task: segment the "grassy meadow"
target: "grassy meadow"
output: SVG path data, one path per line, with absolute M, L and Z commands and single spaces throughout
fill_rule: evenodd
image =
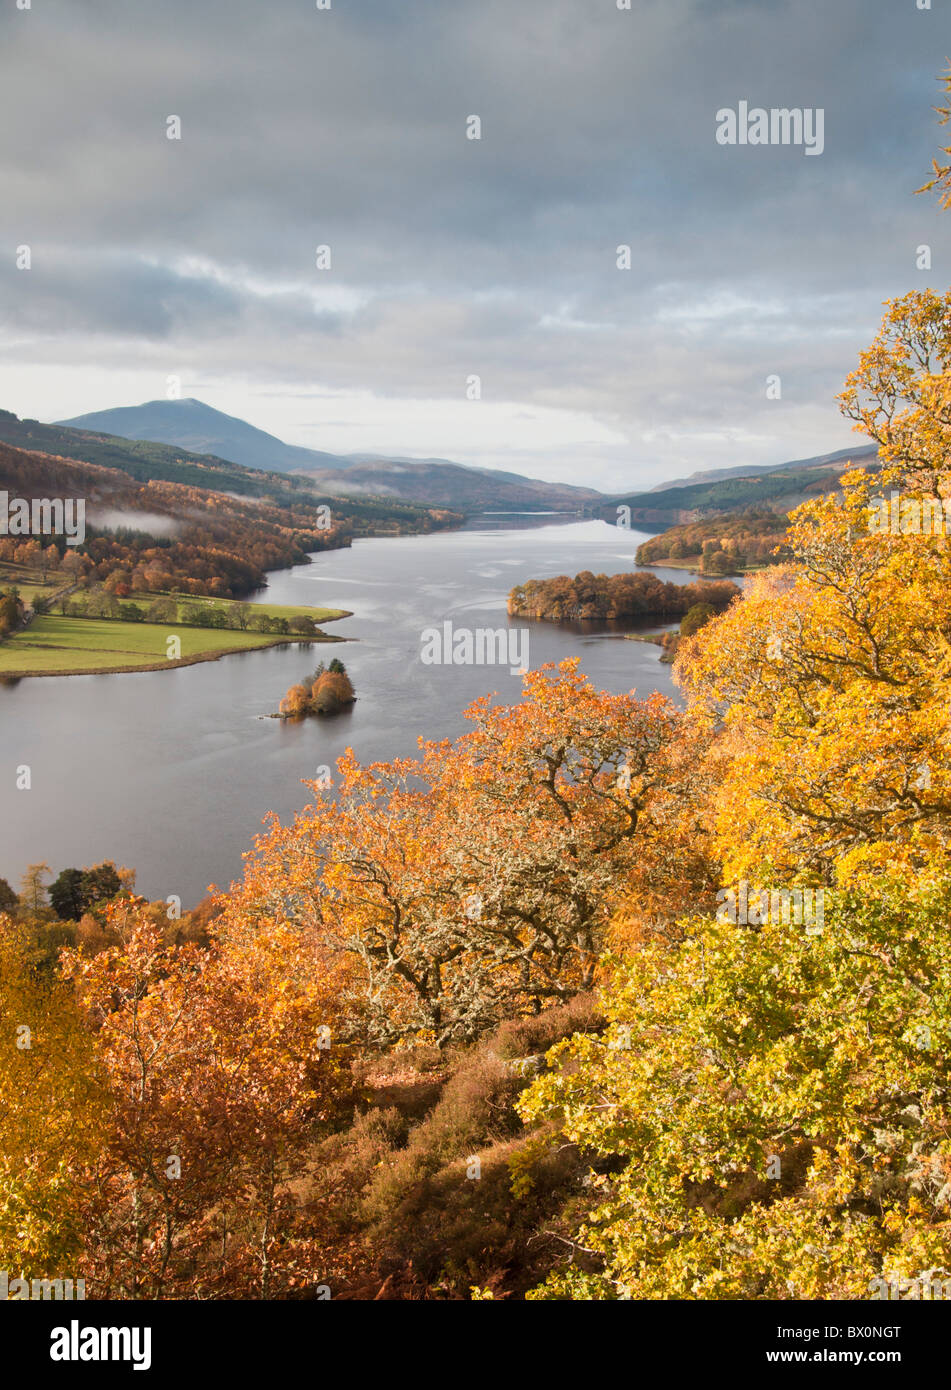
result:
M 177 632 L 181 645 L 181 657 L 170 660 L 166 654 L 166 637 L 171 633 L 166 625 L 48 616 L 34 619 L 28 628 L 0 645 L 0 677 L 76 674 L 115 671 L 160 669 L 213 659 L 224 654 L 260 648 L 291 641 L 338 640 L 324 635 L 316 639 L 238 631 L 181 627 Z

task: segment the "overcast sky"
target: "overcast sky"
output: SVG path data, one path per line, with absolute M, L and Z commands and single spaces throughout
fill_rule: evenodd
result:
M 0 18 L 0 406 L 44 421 L 165 396 L 170 375 L 191 395 L 301 445 L 333 451 L 434 455 L 613 489 L 643 486 L 702 468 L 778 462 L 847 446 L 854 439 L 833 398 L 878 324 L 884 298 L 948 281 L 951 219 L 930 196 L 915 196 L 942 138 L 932 109 L 949 37 L 944 0 L 787 0 L 633 0 L 630 12 L 610 0 L 333 0 L 329 11 L 305 0 L 36 0 L 24 11 L 7 0 Z M 754 106 L 823 109 L 825 149 L 717 144 L 716 111 L 744 100 Z M 331 246 L 332 270 L 315 268 L 316 246 Z M 918 245 L 931 245 L 933 270 L 916 269 Z M 617 245 L 631 244 L 631 270 L 617 269 Z M 767 376 L 780 375 L 782 400 L 767 400 Z M 16 247 L 31 247 L 32 269 L 16 269 Z M 470 115 L 482 119 L 482 140 L 465 138 Z M 481 378 L 482 400 L 465 398 L 469 377 Z M 181 118 L 182 140 L 166 139 L 170 115 Z

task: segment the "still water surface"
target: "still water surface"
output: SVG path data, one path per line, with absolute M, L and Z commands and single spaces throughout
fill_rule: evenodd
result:
M 328 631 L 351 640 L 345 645 L 271 648 L 165 672 L 30 679 L 0 689 L 0 818 L 0 874 L 15 885 L 27 863 L 45 860 L 55 871 L 109 859 L 138 869 L 137 889 L 152 899 L 179 894 L 185 907 L 194 906 L 212 882 L 223 888 L 241 872 L 242 857 L 271 810 L 285 820 L 310 799 L 301 782 L 351 746 L 363 762 L 416 754 L 418 737 L 456 737 L 467 725 L 460 712 L 476 697 L 496 690 L 504 701 L 518 699 L 522 682 L 505 667 L 424 666 L 420 661 L 421 631 L 449 620 L 456 627 L 506 627 L 506 594 L 517 582 L 586 570 L 610 574 L 633 570 L 635 550 L 647 534 L 619 529 L 599 521 L 539 524 L 496 518 L 472 522 L 462 531 L 422 537 L 359 540 L 348 550 L 319 553 L 310 565 L 271 574 L 267 600 L 351 609 L 354 617 L 328 625 Z M 595 685 L 608 691 L 676 694 L 668 667 L 659 664 L 660 648 L 577 626 L 531 623 L 530 668 L 577 654 Z M 333 719 L 288 723 L 259 717 L 275 710 L 286 689 L 331 655 L 343 658 L 359 696 L 352 710 Z M 25 762 L 32 767 L 32 790 L 16 791 L 15 768 Z M 659 577 L 684 583 L 692 576 L 661 568 Z

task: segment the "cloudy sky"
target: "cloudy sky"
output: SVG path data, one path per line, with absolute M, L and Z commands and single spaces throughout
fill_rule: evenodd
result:
M 943 0 L 776 0 L 608 0 L 333 0 L 329 11 L 307 0 L 40 0 L 21 10 L 7 0 L 0 20 L 0 406 L 44 421 L 165 396 L 172 376 L 182 392 L 310 448 L 444 457 L 611 489 L 648 485 L 701 468 L 776 462 L 847 446 L 854 439 L 833 398 L 878 323 L 884 298 L 948 282 L 951 218 L 928 196 L 914 197 L 942 136 L 932 109 L 949 40 Z M 824 109 L 825 142 L 819 157 L 795 147 L 718 145 L 715 112 L 744 100 L 754 106 Z M 916 269 L 916 249 L 931 246 L 933 270 Z M 330 245 L 332 269 L 316 269 L 316 246 Z M 16 247 L 30 246 L 32 269 L 16 269 Z M 783 398 L 767 400 L 768 375 L 779 374 Z M 620 244 L 631 245 L 631 269 L 616 268 Z M 471 115 L 481 118 L 482 140 L 465 138 Z M 482 400 L 467 400 L 467 379 L 480 377 Z M 181 140 L 166 138 L 171 115 L 181 118 Z

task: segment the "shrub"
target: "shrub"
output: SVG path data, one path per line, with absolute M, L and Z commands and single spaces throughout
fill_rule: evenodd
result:
M 456 1066 L 433 1109 L 400 1146 L 393 1146 L 370 1176 L 358 1215 L 368 1227 L 367 1241 L 380 1262 L 381 1274 L 409 1268 L 451 1296 L 464 1297 L 471 1283 L 492 1279 L 520 1292 L 551 1267 L 558 1241 L 540 1234 L 539 1225 L 583 1197 L 581 1156 L 572 1145 L 556 1150 L 539 1146 L 537 1132 L 526 1133 L 514 1103 L 530 1082 L 545 1050 L 570 1034 L 599 1029 L 603 1023 L 592 996 L 579 996 L 567 1005 L 550 1009 L 536 1017 L 507 1022 L 485 1043 L 457 1055 Z M 480 1177 L 472 1177 L 477 1159 Z

